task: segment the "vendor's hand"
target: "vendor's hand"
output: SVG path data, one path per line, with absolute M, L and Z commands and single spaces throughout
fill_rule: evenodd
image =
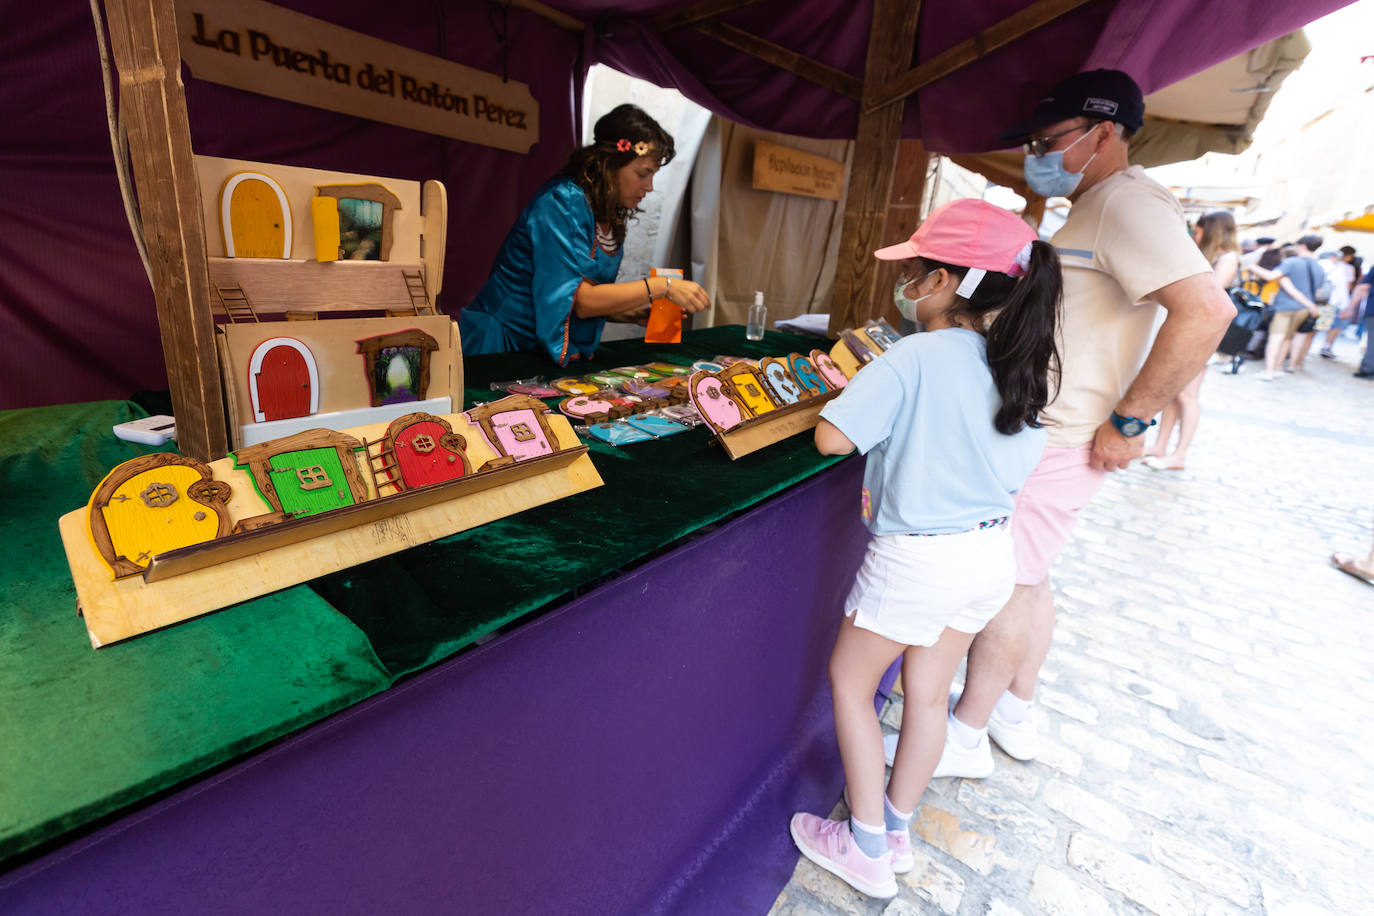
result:
M 701 286 L 693 281 L 674 278 L 670 285 L 668 298 L 689 314 L 701 311 L 709 307 L 710 303 L 709 297 Z
M 1108 419 L 1098 428 L 1094 439 L 1090 465 L 1094 469 L 1105 470 L 1110 472 L 1127 468 L 1131 461 L 1140 457 L 1144 448 L 1144 435 L 1124 437 Z

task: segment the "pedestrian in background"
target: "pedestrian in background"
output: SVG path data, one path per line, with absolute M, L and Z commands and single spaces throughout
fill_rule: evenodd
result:
M 1200 420 L 1200 389 L 1206 374 L 1205 366 L 1162 411 L 1159 421 L 1159 429 L 1154 441 L 1142 454 L 1143 464 L 1155 470 L 1184 470 L 1186 457 Z M 1230 211 L 1214 211 L 1199 218 L 1192 231 L 1193 238 L 1208 261 L 1220 286 L 1225 290 L 1239 283 L 1240 251 L 1236 239 L 1236 224 Z M 1175 425 L 1179 431 L 1177 443 L 1171 453 L 1168 448 Z
M 1265 281 L 1276 281 L 1280 287 L 1273 297 L 1272 305 L 1274 312 L 1269 324 L 1265 355 L 1265 370 L 1257 377 L 1263 381 L 1271 381 L 1277 378 L 1290 349 L 1299 345 L 1293 341 L 1307 317 L 1314 319 L 1321 314 L 1315 301 L 1317 290 L 1326 275 L 1313 256 L 1322 244 L 1321 236 L 1309 235 L 1299 239 L 1298 245 L 1271 271 L 1256 263 L 1250 270 Z M 1298 371 L 1299 363 L 1290 367 L 1288 371 Z
M 1332 291 L 1327 304 L 1322 308 L 1323 316 L 1317 321 L 1316 333 L 1325 333 L 1324 343 L 1319 356 L 1328 359 L 1336 358 L 1331 346 L 1339 334 L 1349 323 L 1350 292 L 1356 281 L 1355 268 L 1345 257 L 1343 252 L 1324 252 L 1320 261 L 1332 286 Z

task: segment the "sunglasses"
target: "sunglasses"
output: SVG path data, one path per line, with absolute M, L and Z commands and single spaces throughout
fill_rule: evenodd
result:
M 1042 158 L 1049 152 L 1058 139 L 1074 132 L 1091 130 L 1098 122 L 1092 122 L 1075 126 L 1048 136 L 1030 139 L 1023 144 L 1023 148 L 1026 153 L 1036 158 Z

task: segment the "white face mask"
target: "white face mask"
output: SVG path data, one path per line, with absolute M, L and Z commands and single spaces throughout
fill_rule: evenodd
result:
M 917 304 L 934 295 L 934 293 L 912 299 L 905 295 L 906 288 L 912 284 L 924 280 L 927 275 L 910 281 L 904 277 L 899 278 L 894 288 L 893 294 L 894 304 L 902 316 L 911 322 L 919 322 L 917 315 Z

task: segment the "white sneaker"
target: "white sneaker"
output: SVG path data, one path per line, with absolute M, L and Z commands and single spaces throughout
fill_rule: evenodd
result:
M 948 777 L 973 778 L 984 778 L 991 775 L 994 769 L 994 764 L 986 730 L 981 735 L 978 744 L 971 748 L 964 748 L 953 735 L 952 730 L 947 724 L 946 739 L 940 760 L 932 774 L 932 778 Z
M 1033 760 L 1038 754 L 1040 745 L 1037 726 L 1032 715 L 1029 711 L 1020 723 L 1011 723 L 1000 715 L 995 707 L 988 722 L 988 736 L 998 744 L 1000 748 L 1010 756 L 1021 761 Z
M 945 745 L 932 777 L 955 776 L 965 778 L 985 778 L 993 772 L 994 765 L 986 730 L 977 746 L 968 750 L 958 743 L 948 726 Z M 890 768 L 894 763 L 898 734 L 884 736 L 884 760 Z

